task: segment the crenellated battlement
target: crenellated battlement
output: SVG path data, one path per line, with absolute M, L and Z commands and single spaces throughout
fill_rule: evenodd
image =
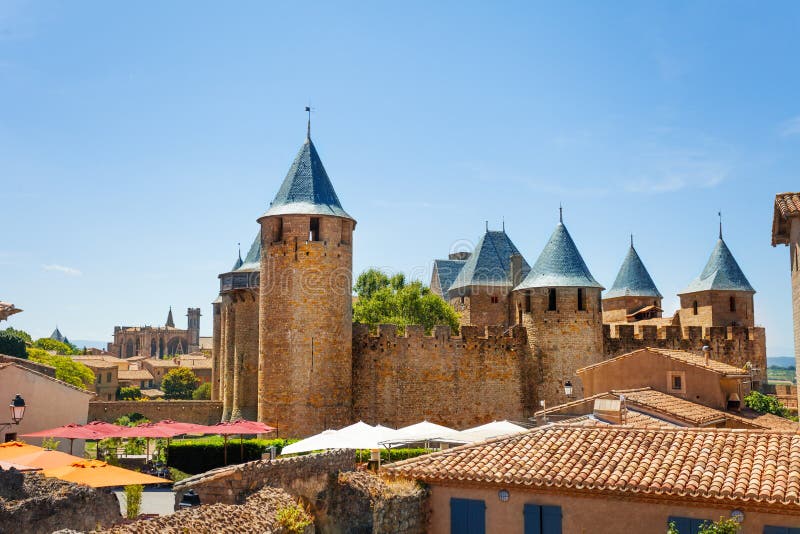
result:
M 624 324 L 603 324 L 603 339 L 610 340 L 616 339 L 623 340 L 669 340 L 674 341 L 678 340 L 695 341 L 699 340 L 724 341 L 753 341 L 764 337 L 764 327 L 713 327 L 690 326 L 684 327 L 671 325 L 667 326 Z

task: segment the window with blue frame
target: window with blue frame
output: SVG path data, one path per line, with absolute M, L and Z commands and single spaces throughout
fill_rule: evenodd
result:
M 679 534 L 698 534 L 703 525 L 713 523 L 713 521 L 709 519 L 702 519 L 679 517 L 674 517 L 670 516 L 667 521 L 667 527 L 670 523 L 674 523 Z
M 768 526 L 764 526 L 763 534 L 800 534 L 800 527 L 788 527 Z
M 450 504 L 451 510 L 451 534 L 485 534 L 486 530 L 485 521 L 485 512 L 486 506 L 484 500 L 479 500 L 455 498 L 451 498 Z
M 562 512 L 560 506 L 550 506 L 531 504 L 524 504 L 524 534 L 562 534 Z

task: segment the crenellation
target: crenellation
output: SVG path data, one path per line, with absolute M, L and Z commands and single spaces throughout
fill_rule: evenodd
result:
M 720 340 L 728 340 L 728 327 L 712 326 L 706 328 L 704 337 L 713 341 Z
M 699 340 L 703 338 L 703 328 L 700 326 L 688 326 L 684 328 L 685 334 L 685 338 L 691 340 Z
M 648 341 L 656 340 L 658 337 L 658 329 L 656 325 L 641 325 L 639 328 L 641 339 Z

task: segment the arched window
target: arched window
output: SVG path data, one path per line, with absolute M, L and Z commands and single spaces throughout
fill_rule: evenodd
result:
M 695 300 L 693 303 L 693 315 L 697 315 L 698 313 L 698 302 Z

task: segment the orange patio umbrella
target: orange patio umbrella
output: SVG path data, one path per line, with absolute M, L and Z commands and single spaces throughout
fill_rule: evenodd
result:
M 12 442 L 0 443 L 0 460 L 10 460 L 15 458 L 18 456 L 44 450 L 43 448 L 17 441 L 10 441 Z
M 169 480 L 122 468 L 110 465 L 104 461 L 94 460 L 81 460 L 66 466 L 43 470 L 43 474 L 48 477 L 52 477 L 71 482 L 87 485 L 91 487 L 110 487 L 143 484 L 172 483 Z
M 79 457 L 58 451 L 45 449 L 13 457 L 13 463 L 41 469 L 49 469 L 59 467 L 67 466 L 84 459 Z

